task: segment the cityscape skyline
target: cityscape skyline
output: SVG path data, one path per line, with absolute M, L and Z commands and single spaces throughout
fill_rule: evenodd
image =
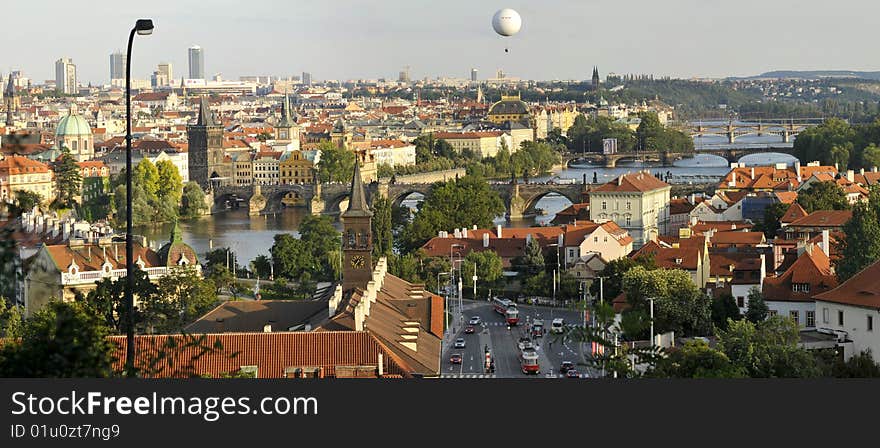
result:
M 238 11 L 232 1 L 215 2 L 210 9 L 199 10 L 162 0 L 148 6 L 118 5 L 97 1 L 94 14 L 77 28 L 64 27 L 65 17 L 46 17 L 48 29 L 67 29 L 68 38 L 60 40 L 45 34 L 10 49 L 0 71 L 21 70 L 37 83 L 53 78 L 52 61 L 66 56 L 76 61 L 80 83 L 108 84 L 107 56 L 123 45 L 129 26 L 138 17 L 151 17 L 156 23 L 156 35 L 139 43 L 132 69 L 132 78 L 147 79 L 161 61 L 185 67 L 187 47 L 198 45 L 209 51 L 205 63 L 205 78 L 221 73 L 226 80 L 248 75 L 292 76 L 306 70 L 317 80 L 395 78 L 402 67 L 411 66 L 411 79 L 442 76 L 467 78 L 471 67 L 488 74 L 502 68 L 506 74 L 525 79 L 589 79 L 591 67 L 598 65 L 605 73 L 649 73 L 677 78 L 747 76 L 773 70 L 829 69 L 876 70 L 880 65 L 865 65 L 863 57 L 871 37 L 870 19 L 880 13 L 880 5 L 860 0 L 843 0 L 835 11 L 820 7 L 819 1 L 797 2 L 798 9 L 785 2 L 769 4 L 746 0 L 733 5 L 707 5 L 694 0 L 679 0 L 674 7 L 641 2 L 637 5 L 585 4 L 564 0 L 532 4 L 481 2 L 478 6 L 457 0 L 436 6 L 427 22 L 423 7 L 390 0 L 365 10 L 360 0 L 342 0 L 329 5 L 299 7 L 271 0 L 258 0 L 247 11 Z M 521 34 L 505 39 L 493 34 L 489 23 L 492 11 L 504 5 L 519 10 L 524 18 Z M 46 1 L 9 4 L 6 11 L 16 17 L 37 14 Z M 13 23 L 6 25 L 12 35 L 28 33 L 23 24 Z M 670 17 L 661 24 L 654 21 L 662 9 Z M 583 16 L 596 18 L 586 27 L 582 25 Z M 339 30 L 326 34 L 328 24 L 334 24 Z M 839 21 L 845 14 L 847 26 L 833 25 Z M 243 29 L 242 33 L 227 33 L 227 29 Z M 755 10 L 761 10 L 760 21 L 756 21 Z M 623 27 L 620 17 L 629 17 Z M 670 15 L 670 7 L 681 13 Z M 744 34 L 745 29 L 762 32 Z M 371 23 L 368 31 L 361 24 Z

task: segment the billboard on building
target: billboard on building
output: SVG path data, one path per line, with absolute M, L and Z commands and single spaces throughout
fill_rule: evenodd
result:
M 617 153 L 617 138 L 607 138 L 603 140 L 603 154 L 612 154 Z

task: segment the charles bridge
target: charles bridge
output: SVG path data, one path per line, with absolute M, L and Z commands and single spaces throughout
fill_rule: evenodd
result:
M 247 207 L 250 215 L 270 214 L 279 212 L 286 207 L 299 207 L 308 208 L 312 214 L 339 214 L 345 206 L 349 196 L 350 185 L 346 183 L 326 183 L 320 184 L 249 185 L 239 186 L 216 186 L 206 194 L 206 201 L 211 204 L 211 213 L 218 213 L 230 208 L 238 208 Z M 535 206 L 541 199 L 549 194 L 554 193 L 564 196 L 573 203 L 583 202 L 590 185 L 582 184 L 522 183 L 496 182 L 489 185 L 499 193 L 505 203 L 508 219 L 521 219 L 536 213 Z M 439 182 L 464 175 L 464 170 L 450 170 L 444 171 L 397 177 L 393 183 L 388 179 L 382 179 L 368 184 L 366 191 L 370 198 L 377 194 L 390 199 L 393 205 L 397 205 L 415 193 L 427 195 L 435 182 Z

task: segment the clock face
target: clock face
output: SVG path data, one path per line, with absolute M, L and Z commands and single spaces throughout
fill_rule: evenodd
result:
M 352 257 L 351 256 L 350 262 L 352 267 L 359 269 L 364 267 L 365 261 L 364 257 L 360 255 L 356 255 Z

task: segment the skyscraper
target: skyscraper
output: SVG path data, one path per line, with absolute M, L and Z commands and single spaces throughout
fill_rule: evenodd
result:
M 310 86 L 312 83 L 312 77 L 311 73 L 307 72 L 302 72 L 302 83 L 307 86 Z
M 398 82 L 407 83 L 410 81 L 410 71 L 409 73 L 410 67 L 405 65 L 404 70 L 403 70 L 399 72 Z
M 76 67 L 73 63 L 71 58 L 63 57 L 55 62 L 56 86 L 56 91 L 65 94 L 77 94 L 77 86 Z
M 116 51 L 110 55 L 110 78 L 111 82 L 117 79 L 121 80 L 125 78 L 126 70 L 126 55 L 120 51 Z
M 172 80 L 174 79 L 173 74 L 173 70 L 171 62 L 164 62 L 157 65 L 159 66 L 157 71 L 160 76 L 164 77 L 165 80 L 167 80 L 166 83 L 161 85 L 171 85 Z
M 476 68 L 472 68 L 470 72 L 470 79 L 472 82 L 476 82 L 478 79 L 478 71 Z
M 204 55 L 203 50 L 200 46 L 195 45 L 188 49 L 189 77 L 191 79 L 205 79 Z

